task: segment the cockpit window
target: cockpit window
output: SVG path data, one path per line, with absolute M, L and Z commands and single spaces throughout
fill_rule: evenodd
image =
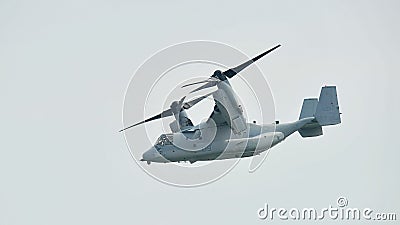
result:
M 173 139 L 173 138 L 172 134 L 162 134 L 158 139 L 156 143 L 156 145 L 161 146 L 168 145 L 172 145 Z

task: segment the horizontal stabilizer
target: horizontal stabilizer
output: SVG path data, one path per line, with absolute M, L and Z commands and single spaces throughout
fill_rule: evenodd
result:
M 298 130 L 298 131 L 302 137 L 313 137 L 323 135 L 323 132 L 322 127 L 317 124 L 312 124 L 314 125 L 307 125 L 304 127 Z

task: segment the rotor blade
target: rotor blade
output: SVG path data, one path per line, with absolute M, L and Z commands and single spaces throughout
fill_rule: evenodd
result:
M 182 86 L 182 88 L 198 84 L 210 82 L 215 81 L 217 81 L 217 79 L 212 77 L 206 80 L 195 82 L 187 84 Z
M 164 117 L 172 116 L 173 114 L 172 110 L 170 109 L 168 109 L 159 114 L 147 119 L 132 125 L 125 128 L 119 131 L 120 132 L 121 132 L 128 129 L 141 124 L 152 121 L 158 119 L 160 119 Z
M 224 72 L 222 73 L 229 78 L 231 78 L 244 69 L 259 59 L 276 49 L 281 46 L 280 44 L 276 46 L 257 56 L 236 67 L 230 69 Z
M 209 81 L 209 82 L 191 91 L 190 93 L 193 93 L 200 90 L 215 86 L 220 81 Z
M 179 104 L 181 107 L 183 103 L 186 97 L 187 96 L 185 96 L 181 98 L 179 102 Z
M 159 114 L 147 119 L 132 125 L 125 128 L 119 131 L 120 132 L 144 123 L 159 119 L 170 116 L 174 115 L 173 110 L 171 107 L 170 109 L 168 109 Z M 183 102 L 186 97 L 186 96 L 180 99 L 178 107 L 180 107 L 184 109 L 188 109 L 210 95 L 214 93 L 213 92 L 208 94 L 197 98 L 188 102 L 183 103 Z
M 188 102 L 185 102 L 182 107 L 184 109 L 188 109 L 190 108 L 201 101 L 214 93 L 215 92 L 212 92 L 208 94 L 197 98 L 192 100 Z

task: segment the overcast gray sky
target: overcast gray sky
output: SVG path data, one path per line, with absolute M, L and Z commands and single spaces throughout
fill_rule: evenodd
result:
M 1 0 L 0 5 L 0 202 L 0 225 L 55 224 L 229 224 L 261 224 L 269 222 L 258 220 L 256 211 L 266 203 L 276 207 L 312 207 L 321 208 L 333 205 L 339 196 L 346 196 L 351 207 L 368 207 L 384 212 L 400 212 L 399 150 L 398 143 L 399 111 L 398 90 L 399 76 L 398 55 L 400 51 L 399 1 L 261 1 L 257 2 L 173 1 L 139 3 L 132 1 L 13 1 Z M 122 134 L 116 132 L 122 127 L 122 110 L 124 94 L 131 77 L 140 64 L 158 50 L 179 42 L 200 39 L 226 43 L 252 56 L 278 43 L 283 45 L 270 60 L 264 59 L 256 63 L 267 77 L 274 95 L 277 119 L 284 121 L 297 120 L 303 98 L 318 96 L 321 86 L 328 84 L 337 85 L 343 123 L 339 126 L 324 128 L 324 136 L 305 140 L 296 133 L 272 150 L 264 165 L 256 173 L 248 174 L 248 160 L 244 160 L 229 174 L 222 179 L 204 187 L 185 189 L 168 186 L 149 177 L 132 160 Z M 326 219 L 325 224 L 334 223 Z

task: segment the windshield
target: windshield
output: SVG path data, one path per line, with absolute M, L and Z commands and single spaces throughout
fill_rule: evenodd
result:
M 158 139 L 156 143 L 156 145 L 162 146 L 167 145 L 172 145 L 173 139 L 173 138 L 172 134 L 162 134 Z

